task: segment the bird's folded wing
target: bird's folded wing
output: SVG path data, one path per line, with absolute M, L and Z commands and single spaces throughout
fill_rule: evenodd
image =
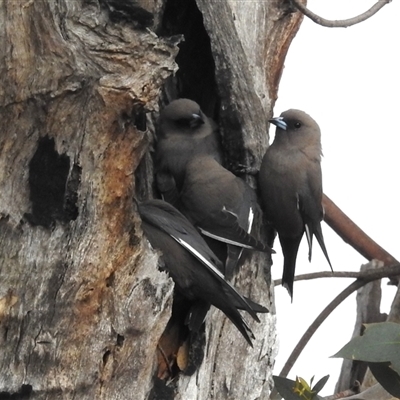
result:
M 236 214 L 225 209 L 224 209 L 211 218 L 209 223 L 202 222 L 197 225 L 203 235 L 207 236 L 225 243 L 236 246 L 250 249 L 254 249 L 265 252 L 273 253 L 274 251 L 259 241 L 240 226 Z
M 140 216 L 146 221 L 169 235 L 196 258 L 201 262 L 216 279 L 220 281 L 224 291 L 230 295 L 230 296 L 241 309 L 246 310 L 257 322 L 259 320 L 255 312 L 249 304 L 225 278 L 216 264 L 222 264 L 207 245 L 194 226 L 177 210 L 169 204 L 162 201 L 154 200 L 150 202 L 144 203 L 138 205 Z

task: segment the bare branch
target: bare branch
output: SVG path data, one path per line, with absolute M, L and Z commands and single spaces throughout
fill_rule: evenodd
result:
M 353 388 L 348 389 L 327 397 L 323 397 L 323 400 L 335 400 L 343 398 L 344 399 L 353 395 L 360 393 L 359 384 L 359 382 L 356 382 Z
M 380 246 L 354 223 L 329 197 L 324 194 L 322 202 L 325 212 L 324 220 L 343 240 L 351 246 L 369 261 L 376 259 L 382 261 L 385 267 L 399 263 L 396 259 L 384 249 Z M 398 280 L 395 276 L 391 280 L 392 283 L 397 284 Z
M 391 0 L 380 0 L 375 4 L 371 8 L 365 12 L 355 17 L 343 20 L 328 20 L 321 17 L 311 11 L 304 5 L 300 3 L 300 0 L 292 0 L 293 5 L 300 11 L 309 18 L 316 23 L 322 26 L 329 27 L 339 27 L 346 28 L 364 21 L 368 19 L 378 12 L 382 8 L 387 4 L 391 2 Z
M 298 275 L 294 277 L 294 281 L 309 280 L 323 278 L 358 278 L 362 276 L 363 275 L 359 272 L 351 271 L 338 271 L 334 272 L 328 271 L 320 271 L 320 272 Z M 282 279 L 278 279 L 274 280 L 274 286 L 278 286 L 282 284 Z
M 364 277 L 368 277 L 368 273 L 364 271 L 365 272 L 349 271 L 337 271 L 333 272 L 329 271 L 320 271 L 320 272 L 304 274 L 298 275 L 294 277 L 294 281 L 310 280 L 322 278 L 350 278 L 363 279 Z M 274 286 L 278 286 L 282 284 L 282 280 L 277 278 L 274 282 Z M 382 271 L 388 271 L 390 274 L 392 271 L 391 267 L 382 267 Z
M 363 277 L 356 280 L 346 288 L 323 310 L 306 331 L 292 352 L 285 364 L 279 376 L 286 377 L 308 342 L 319 327 L 336 307 L 344 301 L 349 296 L 363 286 L 372 281 L 388 277 L 399 275 L 400 271 L 400 264 L 389 267 L 366 271 L 363 275 Z

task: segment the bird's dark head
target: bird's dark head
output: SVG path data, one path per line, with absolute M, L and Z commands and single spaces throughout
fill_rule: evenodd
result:
M 319 127 L 315 120 L 302 110 L 291 109 L 284 112 L 278 117 L 273 118 L 268 121 L 275 125 L 280 129 L 288 131 L 297 131 L 305 129 L 319 130 Z
M 201 110 L 199 105 L 194 101 L 187 99 L 179 99 L 173 101 L 161 111 L 159 122 L 161 126 L 161 129 L 167 130 L 179 131 L 182 133 L 187 133 L 194 132 L 206 122 L 206 117 Z
M 269 120 L 269 122 L 277 126 L 276 137 L 282 136 L 286 138 L 295 145 L 302 147 L 306 145 L 311 145 L 320 143 L 320 129 L 316 121 L 303 111 L 294 109 L 290 109 L 282 113 L 279 117 Z

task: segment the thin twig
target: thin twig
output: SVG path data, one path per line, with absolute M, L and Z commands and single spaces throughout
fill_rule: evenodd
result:
M 330 396 L 323 397 L 323 400 L 338 400 L 343 398 L 344 399 L 353 395 L 360 393 L 359 387 L 358 387 L 354 389 L 348 389 Z
M 337 271 L 333 272 L 329 271 L 320 271 L 320 272 L 304 274 L 298 275 L 294 277 L 294 281 L 310 280 L 322 278 L 352 278 L 361 279 L 367 276 L 365 270 L 364 272 L 350 271 Z M 282 284 L 282 279 L 275 279 L 274 282 L 274 286 L 278 286 Z M 390 267 L 380 267 L 384 270 L 391 272 Z
M 378 12 L 382 8 L 387 4 L 391 2 L 391 0 L 380 0 L 375 4 L 371 8 L 365 12 L 355 17 L 343 20 L 328 20 L 319 16 L 308 9 L 307 7 L 300 3 L 300 0 L 292 0 L 294 6 L 306 16 L 316 23 L 323 26 L 328 27 L 339 27 L 346 28 L 364 21 L 368 19 Z
M 306 331 L 292 352 L 285 364 L 279 376 L 283 377 L 287 377 L 288 374 L 301 353 L 313 335 L 319 327 L 336 307 L 344 301 L 349 296 L 363 286 L 372 281 L 388 277 L 399 275 L 400 271 L 400 264 L 389 267 L 366 271 L 363 275 L 363 277 L 356 280 L 346 288 L 323 310 Z
M 309 280 L 323 278 L 359 278 L 361 277 L 365 274 L 363 273 L 351 271 L 338 271 L 334 272 L 328 271 L 320 271 L 320 272 L 304 274 L 298 275 L 294 277 L 294 281 Z M 282 279 L 278 279 L 274 280 L 274 286 L 278 286 L 282 284 Z

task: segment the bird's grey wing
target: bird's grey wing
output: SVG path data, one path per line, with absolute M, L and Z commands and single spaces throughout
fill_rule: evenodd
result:
M 151 200 L 149 202 L 138 204 L 139 213 L 142 219 L 156 227 L 169 235 L 204 265 L 207 269 L 222 285 L 223 289 L 242 309 L 247 311 L 257 322 L 259 320 L 255 312 L 248 303 L 226 279 L 216 264 L 221 263 L 211 250 L 207 245 L 194 226 L 177 210 L 169 204 L 158 200 Z
M 205 242 L 196 229 L 175 207 L 161 200 L 152 200 L 138 205 L 139 213 L 142 219 L 156 227 L 175 239 L 179 243 L 185 247 L 188 251 L 203 263 L 210 265 L 221 264 L 221 263 Z
M 309 161 L 307 166 L 304 170 L 304 175 L 301 183 L 298 187 L 298 206 L 304 222 L 312 231 L 312 227 L 316 221 L 320 221 L 322 217 L 322 177 L 320 163 Z
M 238 216 L 231 211 L 225 208 L 214 214 L 210 220 L 206 222 L 204 221 L 198 224 L 200 231 L 205 235 L 228 244 L 251 249 L 256 249 L 262 251 L 268 251 L 265 245 L 264 245 L 252 236 L 244 229 L 239 225 Z
M 306 235 L 309 247 L 309 260 L 311 260 L 312 254 L 312 240 L 314 234 L 332 270 L 332 266 L 325 245 L 321 227 L 321 221 L 323 217 L 322 196 L 322 175 L 320 163 L 316 161 L 307 169 L 307 182 L 302 191 L 299 192 L 299 208 L 304 222 Z

